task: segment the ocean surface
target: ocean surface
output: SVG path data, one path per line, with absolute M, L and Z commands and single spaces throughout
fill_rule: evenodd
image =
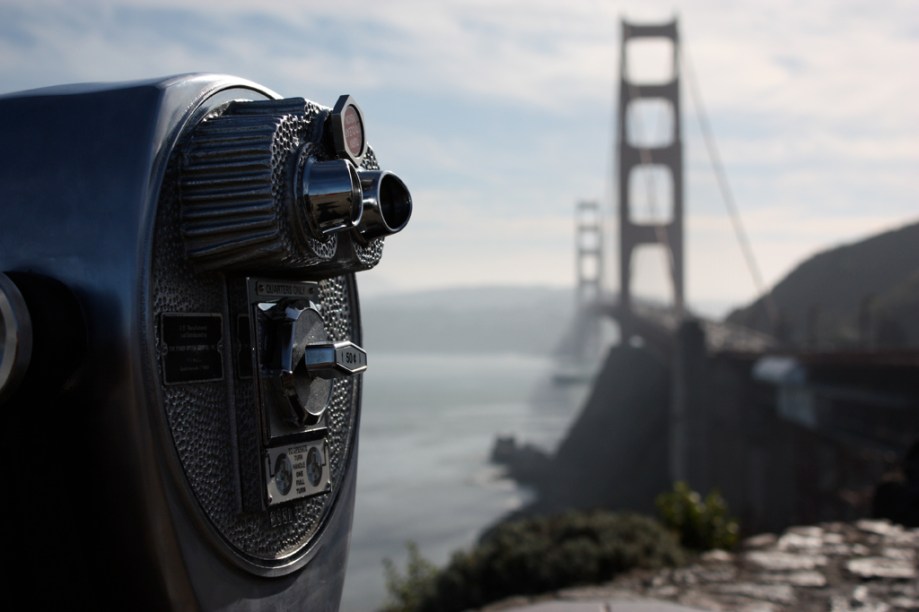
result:
M 442 567 L 454 551 L 472 546 L 483 529 L 529 500 L 532 493 L 506 478 L 487 459 L 497 435 L 514 435 L 518 442 L 531 442 L 552 451 L 565 433 L 588 392 L 588 384 L 555 384 L 552 378 L 557 366 L 550 357 L 500 354 L 373 353 L 365 380 L 358 460 L 357 499 L 345 588 L 341 609 L 345 612 L 362 612 L 378 609 L 386 600 L 383 560 L 388 557 L 404 570 L 407 557 L 406 542 L 415 542 L 425 558 Z

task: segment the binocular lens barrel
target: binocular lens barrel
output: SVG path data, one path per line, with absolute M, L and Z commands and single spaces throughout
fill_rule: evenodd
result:
M 325 161 L 309 160 L 303 173 L 302 182 L 302 199 L 315 230 L 322 236 L 353 227 L 359 223 L 363 214 L 361 183 L 357 170 L 349 161 L 340 159 Z
M 360 171 L 364 213 L 361 221 L 357 228 L 357 232 L 364 241 L 386 236 L 399 232 L 406 226 L 412 214 L 412 199 L 409 191 L 401 179 L 391 172 L 385 171 Z
M 349 160 L 336 159 L 328 161 L 309 160 L 302 175 L 302 202 L 318 239 L 353 227 L 357 229 L 354 235 L 363 245 L 372 240 L 397 233 L 407 225 L 412 213 L 412 201 L 410 193 L 404 182 L 391 172 L 376 170 L 357 170 Z

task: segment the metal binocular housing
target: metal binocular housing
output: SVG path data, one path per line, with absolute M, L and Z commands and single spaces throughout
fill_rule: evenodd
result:
M 38 608 L 189 609 L 335 609 L 341 597 L 354 502 L 362 374 L 368 363 L 362 340 L 355 274 L 380 262 L 384 239 L 405 227 L 413 210 L 410 191 L 396 175 L 381 168 L 367 141 L 363 112 L 349 95 L 328 108 L 302 98 L 283 98 L 255 83 L 222 75 L 187 75 L 142 82 L 61 86 L 0 96 L 0 412 L 3 416 L 1 468 L 6 489 L 1 529 L 12 567 L 3 575 L 4 588 Z

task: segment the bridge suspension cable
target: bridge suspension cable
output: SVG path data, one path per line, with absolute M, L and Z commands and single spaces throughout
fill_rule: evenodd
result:
M 731 221 L 732 226 L 757 292 L 762 295 L 771 327 L 775 329 L 778 322 L 779 313 L 771 292 L 767 292 L 751 245 L 742 223 L 738 209 L 716 146 L 712 130 L 709 123 L 694 70 L 684 38 L 681 54 L 682 63 L 688 78 L 691 98 L 696 109 L 696 113 L 709 159 L 714 170 L 721 195 Z

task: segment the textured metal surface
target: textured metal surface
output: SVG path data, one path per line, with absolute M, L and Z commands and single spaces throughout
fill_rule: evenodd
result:
M 195 269 L 187 260 L 179 228 L 188 218 L 189 212 L 181 209 L 193 182 L 183 167 L 180 198 L 169 179 L 178 174 L 176 158 L 168 171 L 157 214 L 152 263 L 154 314 L 185 312 L 221 314 L 224 324 L 222 348 L 225 373 L 222 381 L 163 386 L 164 411 L 185 479 L 204 514 L 233 553 L 256 564 L 287 562 L 306 552 L 332 507 L 351 455 L 359 405 L 359 379 L 333 380 L 332 399 L 326 414 L 331 492 L 289 502 L 266 511 L 250 511 L 259 497 L 257 469 L 261 459 L 258 441 L 254 379 L 240 376 L 239 319 L 247 315 L 243 278 Z M 325 326 L 330 339 L 360 341 L 352 277 L 334 277 L 320 281 L 320 299 Z M 264 126 L 271 125 L 272 149 L 291 147 L 310 134 L 310 119 L 319 116 L 318 108 L 307 101 L 302 118 L 269 116 L 269 123 L 257 112 L 259 137 L 265 137 Z M 275 182 L 284 171 L 273 158 L 264 157 L 254 172 L 271 172 Z M 191 149 L 201 165 L 206 149 L 192 145 Z M 163 341 L 157 337 L 158 359 L 162 358 Z M 265 105 L 251 103 L 254 111 L 261 111 Z M 369 252 L 379 258 L 380 244 Z M 207 122 L 217 124 L 215 116 Z M 232 131 L 238 132 L 238 121 Z
M 319 112 L 318 107 L 301 99 L 231 104 L 224 114 L 210 118 L 197 127 L 185 147 L 181 168 L 182 228 L 189 258 L 203 269 L 226 269 L 232 267 L 262 271 L 280 268 L 305 268 L 330 259 L 335 253 L 337 241 L 334 235 L 325 243 L 305 235 L 301 228 L 305 221 L 290 214 L 294 168 L 289 159 L 308 139 L 307 131 Z

